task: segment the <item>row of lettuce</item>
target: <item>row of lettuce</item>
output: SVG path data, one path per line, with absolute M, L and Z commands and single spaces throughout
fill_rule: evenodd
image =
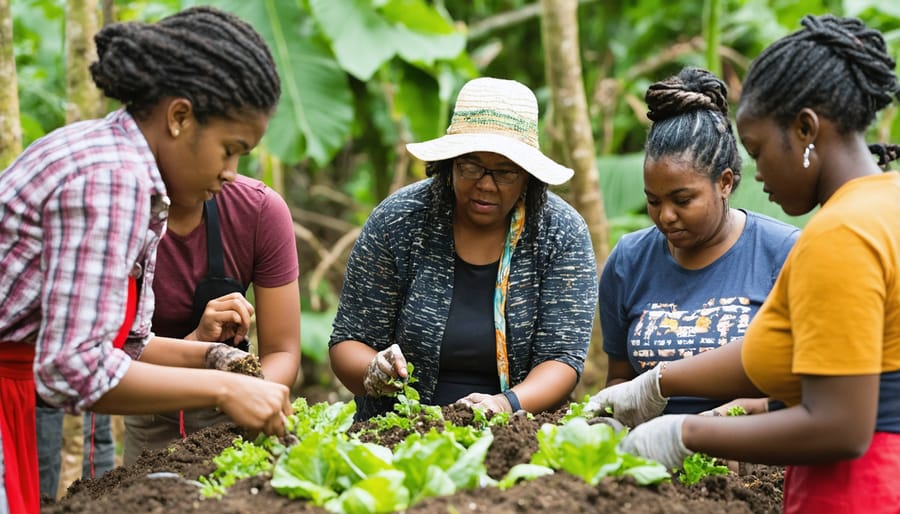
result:
M 508 423 L 509 415 L 485 416 L 477 410 L 472 425 L 460 426 L 445 420 L 439 407 L 420 405 L 414 388 L 405 387 L 393 412 L 372 419 L 368 429 L 377 432 L 394 427 L 411 430 L 413 423 L 422 418 L 442 423 L 443 430 L 431 429 L 425 433 L 413 432 L 393 448 L 361 440 L 362 432 L 349 433 L 355 412 L 354 402 L 320 403 L 311 406 L 301 397 L 294 402 L 294 414 L 288 418 L 289 437 L 281 438 L 260 436 L 256 441 L 237 440 L 213 460 L 218 469 L 209 476 L 200 478 L 206 498 L 222 497 L 237 480 L 258 475 L 271 476 L 271 485 L 277 493 L 292 499 L 302 499 L 336 513 L 357 514 L 401 511 L 425 498 L 453 494 L 458 491 L 483 487 L 496 487 L 504 491 L 522 480 L 530 480 L 559 471 L 565 471 L 593 485 L 608 476 L 631 476 L 641 485 L 655 484 L 671 478 L 662 464 L 620 451 L 617 446 L 625 431 L 617 433 L 607 424 L 591 424 L 581 415 L 583 404 L 573 404 L 568 414 L 557 424 L 543 424 L 536 435 L 539 447 L 528 463 L 516 465 L 499 481 L 486 474 L 485 458 L 493 440 L 492 426 Z M 691 480 L 728 470 L 705 459 L 695 464 L 686 461 L 684 469 L 694 471 Z

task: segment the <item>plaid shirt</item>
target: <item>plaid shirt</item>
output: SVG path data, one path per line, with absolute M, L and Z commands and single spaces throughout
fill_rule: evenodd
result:
M 90 406 L 121 380 L 133 359 L 138 357 L 152 334 L 150 328 L 154 300 L 151 286 L 157 244 L 165 229 L 169 201 L 155 158 L 134 119 L 122 109 L 102 119 L 75 123 L 59 129 L 33 143 L 0 177 L 0 341 L 34 342 L 36 349 L 34 368 L 38 393 L 47 401 L 75 414 Z M 136 317 L 123 350 L 114 349 L 112 343 L 125 317 L 129 276 L 143 281 Z

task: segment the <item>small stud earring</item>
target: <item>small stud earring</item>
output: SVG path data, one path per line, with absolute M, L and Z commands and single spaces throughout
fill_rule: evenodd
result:
M 811 142 L 805 149 L 803 155 L 803 160 L 802 164 L 804 168 L 809 168 L 810 164 L 810 155 L 811 151 L 815 149 L 815 145 Z
M 180 129 L 176 128 L 172 130 L 172 136 L 175 138 L 179 137 L 180 133 Z

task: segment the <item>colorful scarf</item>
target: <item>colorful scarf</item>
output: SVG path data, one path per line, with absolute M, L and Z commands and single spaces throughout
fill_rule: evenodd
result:
M 509 368 L 506 338 L 506 307 L 511 259 L 524 228 L 525 218 L 525 207 L 524 200 L 519 200 L 514 208 L 499 265 L 495 288 L 493 314 L 495 330 L 497 367 L 500 383 L 501 393 L 509 390 Z

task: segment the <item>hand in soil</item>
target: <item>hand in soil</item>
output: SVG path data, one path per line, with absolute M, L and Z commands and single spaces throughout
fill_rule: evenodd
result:
M 205 360 L 205 364 L 207 368 L 243 374 L 260 378 L 264 378 L 258 358 L 254 355 L 239 349 L 220 343 L 215 343 L 210 346 L 206 353 Z

